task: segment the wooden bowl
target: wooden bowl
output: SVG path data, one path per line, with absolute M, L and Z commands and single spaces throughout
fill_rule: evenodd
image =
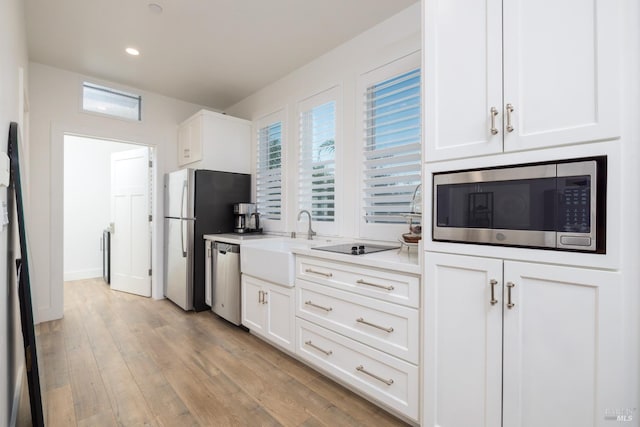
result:
M 418 243 L 421 239 L 421 235 L 409 233 L 404 233 L 402 236 L 404 241 L 408 243 Z

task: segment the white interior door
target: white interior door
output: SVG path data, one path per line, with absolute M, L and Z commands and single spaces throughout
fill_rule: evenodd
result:
M 111 238 L 111 289 L 150 297 L 151 293 L 150 263 L 151 257 L 150 198 L 149 147 L 136 149 L 112 154 L 111 161 L 111 215 L 113 226 Z

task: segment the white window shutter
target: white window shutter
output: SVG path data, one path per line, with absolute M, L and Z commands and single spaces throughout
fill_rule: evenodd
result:
M 282 120 L 277 122 L 269 123 L 259 127 L 257 137 L 256 191 L 256 198 L 257 208 L 263 219 L 277 221 L 282 220 Z
M 393 224 L 405 224 L 407 219 L 402 215 L 412 211 L 412 197 L 417 186 L 421 181 L 421 98 L 420 69 L 416 69 L 368 86 L 364 94 L 364 100 L 363 193 L 364 218 L 366 223 Z
M 336 146 L 336 101 L 332 100 L 318 105 L 306 102 L 309 107 L 300 111 L 299 117 L 300 143 L 299 170 L 299 185 L 298 194 L 299 208 L 308 210 L 311 214 L 313 221 L 328 222 L 335 222 L 336 218 L 335 192 Z

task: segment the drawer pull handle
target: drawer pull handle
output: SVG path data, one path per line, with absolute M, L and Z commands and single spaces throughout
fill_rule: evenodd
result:
M 361 317 L 355 320 L 359 323 L 360 323 L 379 329 L 384 331 L 390 333 L 394 331 L 394 328 L 392 327 L 385 328 L 385 327 L 374 324 L 366 321 Z
M 508 301 L 507 305 L 508 309 L 512 309 L 515 305 L 516 304 L 512 302 L 512 288 L 516 287 L 515 286 L 515 284 L 511 282 L 509 282 L 507 283 L 508 293 Z
M 514 111 L 514 108 L 512 104 L 506 104 L 506 108 L 507 114 L 506 119 L 507 117 L 507 124 L 506 128 L 509 133 L 513 132 L 514 128 L 511 122 L 512 117 L 511 116 Z
M 321 275 L 327 277 L 332 277 L 332 273 L 327 273 L 307 268 L 304 272 L 309 273 Z
M 366 280 L 360 279 L 355 283 L 357 283 L 375 287 L 391 291 L 392 290 L 394 290 L 394 286 L 390 285 L 386 286 L 385 285 L 381 285 L 365 281 Z
M 495 126 L 495 119 L 498 114 L 498 111 L 496 107 L 491 107 L 490 111 L 491 123 L 490 131 L 492 135 L 494 135 L 498 134 L 498 130 Z
M 308 300 L 310 301 L 305 301 L 305 305 L 307 305 L 323 310 L 327 312 L 331 312 L 332 310 L 332 308 L 330 307 L 326 307 L 322 306 L 312 303 L 312 301 Z
M 321 348 L 313 344 L 311 340 L 307 340 L 309 341 L 305 341 L 305 345 L 307 345 L 323 353 L 328 356 L 332 355 L 332 351 L 330 350 L 328 351 Z
M 495 285 L 498 283 L 497 280 L 493 279 L 490 280 L 491 292 L 491 297 L 490 301 L 491 305 L 494 305 L 498 303 L 498 301 L 495 297 Z
M 379 376 L 367 371 L 361 364 L 360 366 L 356 367 L 356 370 L 370 376 L 375 379 L 384 383 L 387 385 L 391 385 L 395 382 L 394 381 L 393 379 L 385 379 Z

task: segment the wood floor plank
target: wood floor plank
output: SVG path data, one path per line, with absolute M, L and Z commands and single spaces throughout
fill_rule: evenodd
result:
M 193 371 L 187 368 L 171 369 L 165 371 L 165 375 L 189 410 L 192 415 L 196 418 L 201 425 L 208 426 L 231 426 L 235 425 L 230 413 L 225 410 L 225 406 L 208 390 L 204 381 L 199 378 Z
M 83 419 L 78 421 L 77 426 L 80 427 L 115 427 L 119 425 L 116 422 L 112 412 L 110 410 L 106 410 L 102 412 L 95 414 L 88 418 Z
M 190 414 L 187 408 L 166 379 L 159 367 L 155 364 L 151 358 L 144 355 L 139 355 L 126 358 L 126 363 L 134 377 L 136 382 L 152 413 L 161 418 L 167 420 L 181 417 L 187 419 L 185 416 Z
M 354 396 L 352 392 L 341 386 L 329 378 L 320 376 L 311 383 L 307 385 L 319 394 L 330 400 L 333 404 L 348 412 L 353 418 L 366 425 L 371 419 L 372 415 L 375 415 L 376 423 L 376 427 L 388 427 L 402 425 L 402 423 L 395 417 L 366 400 L 358 396 Z
M 64 386 L 46 391 L 45 394 L 46 406 L 45 425 L 52 427 L 61 427 L 76 426 L 76 421 L 71 386 L 68 384 Z
M 99 279 L 65 283 L 65 318 L 37 326 L 38 348 L 41 361 L 48 425 L 107 426 L 370 426 L 400 426 L 405 424 L 388 413 L 258 338 L 208 312 L 186 312 L 167 300 L 158 301 L 113 291 Z
M 150 425 L 153 421 L 154 417 L 148 407 L 145 398 L 129 370 L 126 364 L 119 367 L 111 367 L 101 373 L 110 402 L 114 417 L 119 425 Z
M 40 372 L 43 380 L 41 385 L 44 391 L 55 389 L 62 387 L 69 384 L 68 365 L 65 344 L 64 335 L 62 330 L 54 330 L 48 329 L 47 332 L 42 332 L 38 338 L 38 347 L 40 351 L 38 355 L 41 366 Z
M 88 346 L 74 348 L 68 352 L 69 370 L 69 374 L 76 416 L 78 422 L 94 416 L 106 411 L 111 411 L 111 407 L 107 393 L 90 347 Z

